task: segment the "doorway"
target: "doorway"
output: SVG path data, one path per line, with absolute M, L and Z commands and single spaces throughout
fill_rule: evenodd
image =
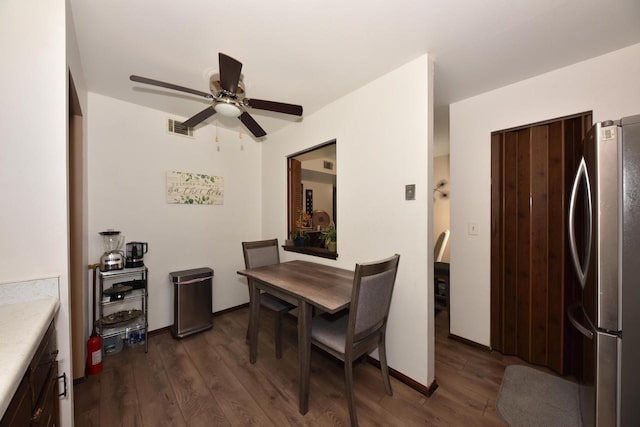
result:
M 434 249 L 434 284 L 433 286 L 435 323 L 437 332 L 448 337 L 450 324 L 449 313 L 449 306 L 450 302 L 449 293 L 449 272 L 450 254 L 449 245 L 450 215 L 450 190 L 449 186 L 450 174 L 450 158 L 449 153 L 433 157 L 433 180 L 434 184 L 433 193 L 433 227 Z
M 570 330 L 566 317 L 567 306 L 579 288 L 572 272 L 566 238 L 568 204 L 571 186 L 580 156 L 582 140 L 592 122 L 591 111 L 549 121 L 491 133 L 491 347 L 505 354 L 515 355 L 530 363 L 545 366 L 562 375 L 572 372 Z

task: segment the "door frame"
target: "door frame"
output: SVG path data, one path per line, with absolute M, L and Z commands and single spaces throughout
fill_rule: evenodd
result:
M 72 360 L 71 366 L 73 381 L 86 378 L 86 348 L 88 308 L 87 299 L 88 282 L 86 266 L 87 262 L 86 228 L 85 165 L 85 154 L 83 132 L 83 117 L 78 95 L 71 73 L 69 70 L 68 87 L 68 190 L 69 198 L 68 203 L 69 239 L 69 277 L 71 338 Z

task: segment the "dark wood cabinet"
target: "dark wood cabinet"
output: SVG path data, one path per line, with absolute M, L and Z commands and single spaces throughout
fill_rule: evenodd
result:
M 0 427 L 19 426 L 26 426 L 30 425 L 32 410 L 31 390 L 27 376 L 25 375 L 7 409 L 0 423 Z
M 58 376 L 57 361 L 52 363 L 47 380 L 34 407 L 31 418 L 31 425 L 39 427 L 51 427 L 59 425 L 59 412 L 58 389 Z
M 576 283 L 569 257 L 567 237 L 567 213 L 572 181 L 577 169 L 582 138 L 591 123 L 591 112 L 514 129 L 495 132 L 491 135 L 492 153 L 491 225 L 492 229 L 491 258 L 491 347 L 503 353 L 516 355 L 530 363 L 546 366 L 561 374 L 567 373 L 570 363 L 570 343 L 566 310 L 573 298 Z
M 57 345 L 53 321 L 44 336 L 13 398 L 0 422 L 0 427 L 6 427 L 43 426 L 50 427 L 59 425 L 59 398 L 58 394 Z

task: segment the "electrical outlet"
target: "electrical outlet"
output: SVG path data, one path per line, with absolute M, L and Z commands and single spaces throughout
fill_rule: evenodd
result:
M 405 185 L 405 200 L 415 200 L 415 184 L 408 184 L 410 185 Z
M 478 235 L 478 228 L 477 223 L 468 223 L 468 234 L 471 235 Z

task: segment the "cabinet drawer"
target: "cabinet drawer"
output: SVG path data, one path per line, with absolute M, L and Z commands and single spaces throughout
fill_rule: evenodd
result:
M 57 374 L 58 376 L 57 364 L 55 361 L 51 364 L 51 368 L 48 376 L 46 379 L 45 387 L 42 392 L 33 412 L 31 419 L 31 426 L 48 427 L 59 425 L 58 403 Z
M 52 321 L 36 351 L 16 392 L 0 422 L 0 427 L 49 426 L 59 425 L 59 413 L 57 368 L 57 345 L 54 325 Z
M 58 352 L 54 325 L 52 321 L 38 348 L 27 371 L 27 375 L 31 384 L 32 396 L 31 403 L 35 406 L 41 395 Z
M 32 411 L 31 392 L 28 379 L 25 375 L 17 390 L 4 415 L 0 421 L 0 427 L 23 427 L 27 425 L 31 417 Z

